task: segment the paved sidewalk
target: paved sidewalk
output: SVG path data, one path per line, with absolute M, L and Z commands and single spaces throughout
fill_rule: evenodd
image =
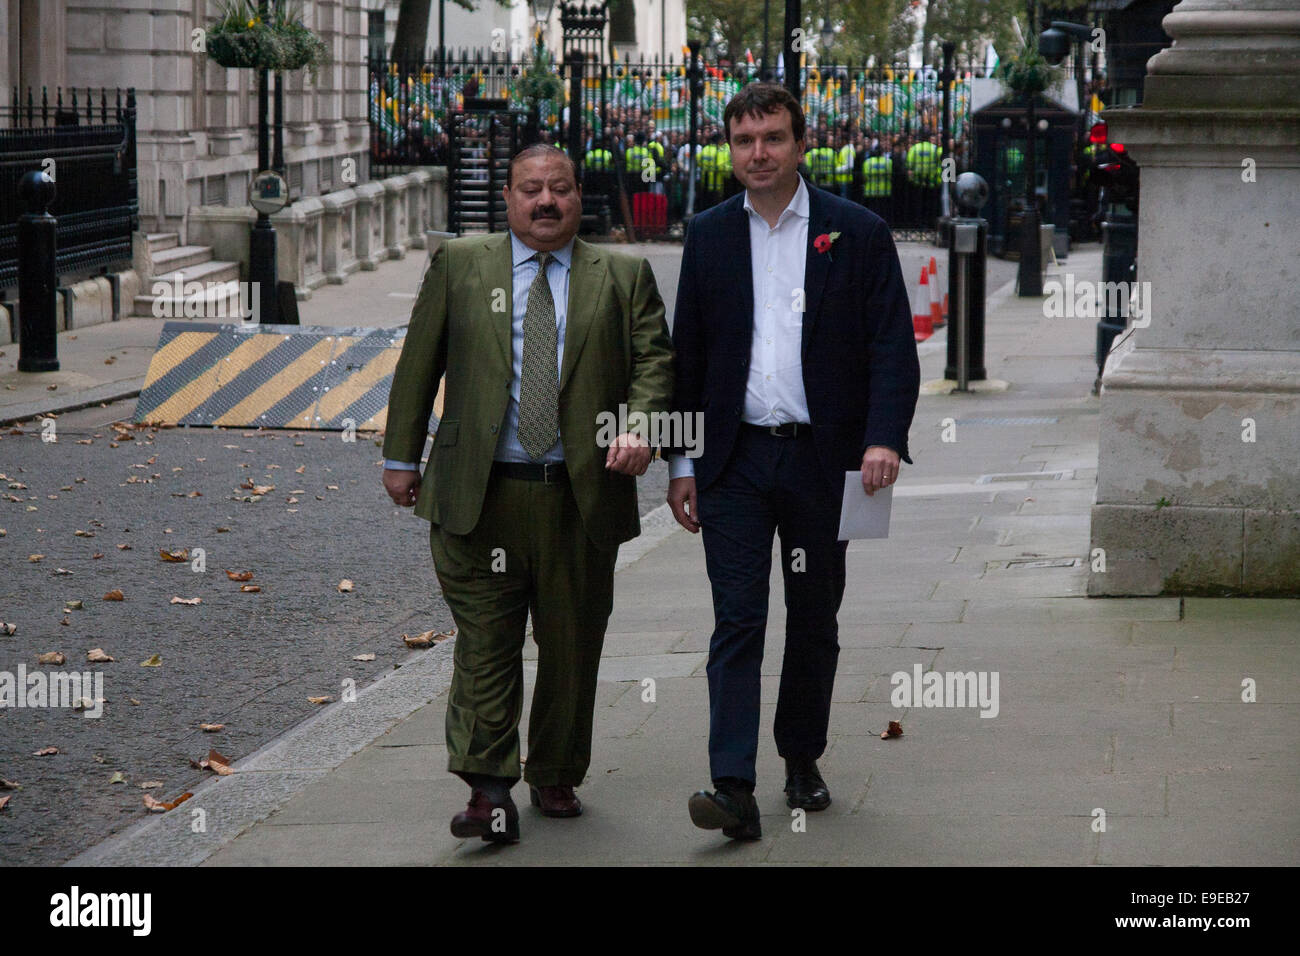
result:
M 1004 286 L 990 301 L 986 356 L 989 376 L 1010 382 L 1007 392 L 923 395 L 911 435 L 916 466 L 903 469 L 889 539 L 851 543 L 829 749 L 821 763 L 835 802 L 798 829 L 783 801 L 781 767 L 770 735 L 785 625 L 777 566 L 766 654 L 758 794 L 765 834 L 762 842 L 740 845 L 692 827 L 685 811 L 688 794 L 708 784 L 706 653 L 713 617 L 700 540 L 664 526 L 624 553 L 601 671 L 593 764 L 580 793 L 587 812 L 576 820 L 548 820 L 527 806 L 527 788 L 518 785 L 524 842 L 507 848 L 454 839 L 446 825 L 468 796 L 464 784 L 446 772 L 443 719 L 451 642 L 431 649 L 415 674 L 385 680 L 425 680 L 430 702 L 340 763 L 357 745 L 325 736 L 349 724 L 348 704 L 332 704 L 300 736 L 316 736 L 327 752 L 294 745 L 236 763 L 236 774 L 199 791 L 188 807 L 220 806 L 221 789 L 239 786 L 298 793 L 265 820 L 212 813 L 205 848 L 189 857 L 213 865 L 353 865 L 655 863 L 1254 865 L 1300 862 L 1300 601 L 1226 599 L 1090 599 L 1085 596 L 1090 508 L 1095 493 L 1098 400 L 1092 396 L 1094 325 L 1089 319 L 1044 319 L 1039 301 L 1020 302 Z M 998 713 L 985 720 L 976 708 L 892 707 L 890 674 L 923 669 L 998 674 Z M 192 817 L 168 815 L 73 862 L 160 862 L 147 848 L 158 833 L 183 843 Z M 944 332 L 921 346 L 923 380 L 942 376 Z M 1100 253 L 1072 255 L 1069 266 L 1080 278 L 1100 275 Z M 905 736 L 885 741 L 879 736 L 891 719 L 901 720 Z M 1258 686 L 1258 703 L 1240 701 L 1247 677 Z M 384 680 L 367 697 L 382 706 Z

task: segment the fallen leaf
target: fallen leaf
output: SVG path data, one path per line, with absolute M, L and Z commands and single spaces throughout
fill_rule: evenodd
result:
M 159 555 L 163 561 L 176 563 L 189 561 L 189 553 L 188 549 L 180 549 L 168 551 L 160 549 Z
M 104 555 L 100 552 L 95 552 L 92 556 L 92 560 L 102 559 Z
M 95 533 L 91 531 L 80 530 L 76 530 L 74 533 L 75 536 L 80 537 L 94 537 Z
M 70 626 L 71 623 L 69 618 L 65 616 L 59 622 L 61 626 Z
M 248 581 L 252 579 L 253 575 L 253 571 L 232 571 L 226 568 L 225 572 L 228 578 L 233 581 Z
M 79 599 L 65 601 L 65 611 L 72 610 L 82 610 L 84 606 L 83 601 Z
M 127 782 L 124 774 L 120 771 L 116 771 L 109 780 L 109 784 L 121 783 L 125 784 Z
M 15 633 L 17 628 L 16 624 L 7 622 L 0 622 L 0 634 L 3 634 L 7 636 L 11 636 Z
M 134 706 L 138 706 L 142 703 L 137 699 L 132 697 L 128 697 L 128 701 Z
M 295 474 L 303 474 L 305 471 L 305 465 L 299 467 L 295 469 Z
M 105 594 L 102 599 L 105 601 L 124 601 L 124 593 L 119 589 L 113 589 Z
M 106 653 L 102 648 L 95 648 L 87 651 L 87 662 L 100 663 L 115 662 L 114 658 Z
M 54 755 L 59 753 L 58 747 L 49 746 L 37 751 L 32 754 L 34 756 L 41 756 Z
M 227 527 L 218 527 L 215 529 L 217 533 L 226 533 L 231 530 Z
M 156 653 L 144 662 L 142 662 L 140 666 L 147 667 L 158 667 L 162 666 L 162 660 L 160 655 Z
M 357 661 L 374 661 L 377 656 L 373 653 L 365 653 L 353 656 L 352 660 Z
M 233 769 L 229 765 L 229 759 L 214 749 L 210 749 L 208 756 L 199 762 L 202 768 L 210 769 L 219 775 L 228 775 L 234 773 Z
M 332 696 L 326 695 L 327 696 L 307 697 L 308 701 L 313 704 L 321 705 L 332 701 Z
M 408 648 L 426 648 L 431 646 L 434 642 L 434 636 L 437 632 L 434 630 L 430 630 L 414 636 L 403 634 L 403 640 Z
M 65 568 L 59 567 L 50 573 L 53 575 L 60 576 L 73 575 L 75 572 Z
M 240 586 L 240 593 L 260 593 L 261 589 L 259 585 L 252 585 L 245 584 Z
M 28 560 L 32 563 L 39 563 L 46 556 L 43 554 L 30 554 Z
M 66 663 L 66 657 L 62 652 L 56 651 L 43 653 L 38 655 L 37 659 L 38 663 L 45 665 L 53 665 L 60 666 Z
M 200 729 L 204 732 L 211 733 L 220 732 L 226 725 L 218 723 L 200 723 Z
M 342 593 L 352 592 L 354 590 L 354 586 L 352 580 L 346 578 L 341 580 L 337 586 L 337 590 Z
M 4 779 L 0 779 L 0 790 L 17 790 L 21 789 L 21 785 L 14 781 Z
M 164 802 L 160 801 L 148 794 L 143 794 L 143 800 L 147 809 L 152 812 L 165 812 L 173 809 L 180 804 L 192 797 L 192 793 L 186 791 L 174 800 L 169 802 Z
M 122 543 L 116 545 L 118 550 L 133 550 L 132 546 L 128 543 Z
M 170 601 L 171 604 L 177 604 L 181 605 L 194 606 L 201 603 L 201 597 L 187 598 L 182 598 L 178 596 L 173 596 Z
M 326 486 L 327 490 L 339 490 L 339 486 L 337 485 L 328 485 Z
M 164 785 L 163 781 L 146 781 L 139 784 L 142 789 L 153 789 L 162 787 Z
M 7 795 L 0 798 L 0 811 L 4 810 L 8 803 L 12 799 L 12 795 Z
M 899 721 L 890 721 L 887 730 L 880 735 L 881 739 L 885 739 L 902 736 L 903 732 Z

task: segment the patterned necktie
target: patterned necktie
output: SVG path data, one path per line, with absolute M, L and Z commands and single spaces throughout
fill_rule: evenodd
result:
M 539 263 L 539 269 L 529 291 L 523 325 L 524 329 L 518 436 L 521 446 L 533 460 L 538 460 L 556 443 L 558 428 L 558 394 L 557 325 L 553 298 L 546 273 L 551 252 L 538 252 L 535 257 Z

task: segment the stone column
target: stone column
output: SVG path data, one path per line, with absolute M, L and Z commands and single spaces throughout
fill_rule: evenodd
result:
M 1116 342 L 1102 379 L 1098 492 L 1092 515 L 1093 570 L 1088 589 L 1091 595 L 1203 594 L 1300 595 L 1300 311 L 1294 299 L 1300 284 L 1300 10 L 1294 0 L 1184 0 L 1162 22 L 1175 44 L 1149 60 L 1143 106 L 1105 112 L 1113 140 L 1122 141 L 1141 167 L 1138 267 L 1142 313 Z M 1104 551 L 1105 571 L 1098 571 L 1098 547 Z

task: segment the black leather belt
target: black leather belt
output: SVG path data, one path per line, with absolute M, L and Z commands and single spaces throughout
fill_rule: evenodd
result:
M 568 479 L 566 466 L 563 462 L 555 463 L 527 463 L 495 461 L 492 467 L 493 476 L 543 482 L 549 485 Z
M 742 427 L 778 437 L 787 438 L 811 434 L 811 425 L 807 423 L 785 423 L 774 426 L 764 426 L 756 425 L 746 422 L 742 422 Z

